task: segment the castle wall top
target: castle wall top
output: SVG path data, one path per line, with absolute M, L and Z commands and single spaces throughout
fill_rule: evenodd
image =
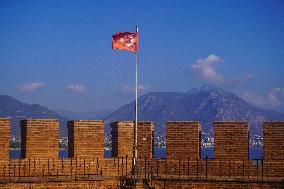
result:
M 263 122 L 263 125 L 283 125 L 284 121 L 284 120 L 282 121 L 267 121 Z
M 57 119 L 38 119 L 28 118 L 21 121 L 37 122 L 42 122 L 46 121 L 51 122 L 59 122 L 59 120 Z
M 1 121 L 10 120 L 10 118 L 8 117 L 4 118 L 0 118 Z
M 74 122 L 87 123 L 104 123 L 104 120 L 72 120 L 67 122 Z
M 166 121 L 166 124 L 196 124 L 200 125 L 201 124 L 197 121 Z
M 33 126 L 40 126 L 43 122 L 43 124 L 47 124 L 51 126 L 58 124 L 59 124 L 59 120 L 55 119 L 34 119 L 31 118 L 27 119 L 21 120 L 21 125 L 20 123 L 21 128 L 23 126 L 28 126 L 26 125 Z M 54 123 L 56 124 L 53 124 Z
M 142 120 L 144 121 L 138 121 L 139 124 L 154 124 L 154 122 L 150 121 L 146 121 Z
M 102 120 L 70 120 L 72 121 L 68 121 L 67 124 L 68 127 L 73 126 L 78 127 L 89 126 L 93 126 L 104 125 L 104 121 Z
M 112 128 L 114 125 L 115 127 L 120 126 L 124 126 L 126 124 L 135 124 L 135 121 L 129 120 L 119 120 L 121 121 L 116 121 L 111 123 Z M 141 125 L 146 124 L 146 125 L 150 124 L 154 124 L 154 122 L 150 121 L 138 121 L 138 125 Z
M 227 125 L 229 124 L 233 126 L 233 125 L 236 126 L 239 124 L 245 124 L 243 125 L 248 124 L 248 121 L 214 121 L 213 124 L 217 124 L 222 125 L 222 124 Z
M 126 124 L 133 124 L 134 122 L 135 121 L 127 120 L 118 120 L 120 121 L 115 121 L 111 123 L 111 126 L 116 125 L 116 126 Z
M 10 118 L 0 118 L 0 126 L 5 126 L 9 125 L 10 128 Z

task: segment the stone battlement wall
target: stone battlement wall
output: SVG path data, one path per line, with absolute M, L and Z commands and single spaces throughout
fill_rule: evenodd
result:
M 149 121 L 140 121 L 138 124 L 138 143 L 137 147 L 138 151 L 140 171 L 142 175 L 145 174 L 180 176 L 197 177 L 217 176 L 221 178 L 226 177 L 237 176 L 242 178 L 259 177 L 279 178 L 283 179 L 284 171 L 284 122 L 266 122 L 263 124 L 264 140 L 264 155 L 261 163 L 256 165 L 249 159 L 248 150 L 249 149 L 248 138 L 249 134 L 247 122 L 231 121 L 218 121 L 214 122 L 215 155 L 214 159 L 201 159 L 200 155 L 201 129 L 200 123 L 195 121 L 170 121 L 166 122 L 166 128 L 167 146 L 166 159 L 153 159 L 154 123 Z M 11 177 L 44 177 L 48 176 L 59 177 L 64 175 L 72 178 L 80 175 L 86 177 L 115 176 L 123 175 L 131 171 L 133 146 L 133 133 L 134 121 L 118 121 L 111 124 L 112 130 L 112 157 L 108 158 L 104 158 L 104 122 L 101 120 L 74 120 L 68 122 L 68 158 L 58 158 L 59 134 L 59 121 L 52 119 L 29 119 L 21 121 L 22 137 L 22 158 L 18 159 L 9 159 L 10 120 L 7 118 L 0 118 L 0 177 L 4 178 Z
M 28 119 L 21 121 L 21 130 L 22 144 L 21 148 L 22 158 L 58 158 L 59 144 L 59 121 L 54 119 Z M 104 122 L 101 120 L 74 120 L 68 122 L 68 157 L 81 157 L 104 158 Z M 249 131 L 247 122 L 231 121 L 214 121 L 214 141 L 215 159 L 245 160 L 249 159 L 248 151 L 249 147 Z M 167 159 L 175 159 L 188 157 L 192 159 L 200 158 L 200 136 L 201 126 L 199 122 L 193 121 L 166 121 L 167 153 Z M 263 122 L 264 159 L 282 159 L 284 156 L 284 122 Z M 126 156 L 131 157 L 133 150 L 133 133 L 134 121 L 118 121 L 111 124 L 112 130 L 112 157 L 122 157 Z M 153 158 L 154 123 L 149 121 L 140 121 L 138 124 L 138 156 L 142 157 Z M 0 160 L 9 160 L 9 155 L 10 122 L 9 118 L 0 118 Z

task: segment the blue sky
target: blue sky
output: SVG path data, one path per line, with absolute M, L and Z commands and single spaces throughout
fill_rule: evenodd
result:
M 135 54 L 128 52 L 111 50 L 111 36 L 117 31 L 134 31 L 135 25 L 139 25 L 139 76 L 141 93 L 152 91 L 177 91 L 184 92 L 194 87 L 200 87 L 205 84 L 215 85 L 235 93 L 254 104 L 263 107 L 284 111 L 284 1 L 278 1 L 168 1 L 161 0 L 143 1 L 66 1 L 48 0 L 24 1 L 0 0 L 0 94 L 5 94 L 13 96 L 25 102 L 42 104 L 52 109 L 60 109 L 80 112 L 104 109 L 114 109 L 134 99 L 135 70 Z

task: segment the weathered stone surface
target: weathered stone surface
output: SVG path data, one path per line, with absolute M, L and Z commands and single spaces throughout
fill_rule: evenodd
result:
M 263 150 L 264 158 L 267 159 L 273 159 L 275 160 L 280 159 L 284 159 L 284 122 L 264 122 L 263 127 L 263 138 L 264 136 Z
M 216 121 L 212 124 L 214 124 L 214 155 L 216 159 L 220 159 L 227 160 L 225 159 L 238 160 L 248 160 L 249 142 L 249 135 L 248 124 L 247 122 L 231 121 Z
M 21 147 L 22 157 L 25 158 L 58 158 L 59 148 L 59 121 L 54 119 L 29 119 L 21 121 L 21 136 L 22 140 Z
M 138 159 L 138 174 L 142 179 L 144 175 L 149 176 L 154 176 L 153 181 L 155 188 L 247 188 L 284 188 L 284 150 L 284 122 L 264 122 L 264 159 L 257 162 L 248 159 L 248 126 L 247 122 L 231 121 L 222 121 L 214 122 L 215 142 L 215 159 L 200 159 L 200 123 L 193 121 L 175 121 L 167 122 L 167 159 L 153 159 L 153 137 L 154 123 L 147 121 L 139 121 L 138 126 L 138 156 L 147 158 Z M 100 120 L 76 120 L 68 122 L 69 142 L 69 158 L 58 158 L 58 134 L 59 124 L 58 120 L 48 119 L 30 119 L 21 121 L 22 133 L 22 151 L 25 158 L 9 159 L 10 119 L 0 117 L 0 188 L 117 188 L 122 182 L 118 179 L 132 172 L 133 134 L 134 121 L 121 121 L 112 123 L 113 155 L 117 157 L 104 158 L 104 123 Z M 140 182 L 137 187 L 144 187 Z
M 139 121 L 138 124 L 137 149 L 137 151 L 138 157 L 142 158 L 147 157 L 145 158 L 150 159 L 153 157 L 154 149 L 154 123 L 149 121 Z
M 10 119 L 8 118 L 0 118 L 0 160 L 8 160 L 9 158 L 9 150 L 10 132 Z
M 200 158 L 200 141 L 201 143 L 200 137 L 201 127 L 199 123 L 194 121 L 172 121 L 170 122 L 166 122 L 166 136 L 167 144 L 166 153 L 167 159 L 171 159 L 188 158 L 196 160 L 198 158 Z
M 112 130 L 111 135 L 112 133 L 112 157 L 121 157 L 125 156 L 132 157 L 133 153 L 133 141 L 134 137 L 133 136 L 133 132 L 134 122 L 132 121 L 119 121 L 111 123 Z
M 94 158 L 100 158 L 100 159 L 104 158 L 104 122 L 101 120 L 74 120 L 68 122 L 68 156 L 70 157 L 74 157 L 79 156 L 77 157 Z
M 263 148 L 264 166 L 269 168 L 268 173 L 270 176 L 277 177 L 283 177 L 284 173 L 284 122 L 264 122 L 263 125 Z

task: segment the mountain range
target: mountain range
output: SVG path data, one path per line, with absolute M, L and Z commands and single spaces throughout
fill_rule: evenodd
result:
M 67 129 L 65 125 L 68 119 L 68 118 L 65 117 L 51 110 L 46 107 L 36 104 L 30 104 L 24 103 L 13 97 L 6 95 L 0 95 L 0 117 L 10 117 L 11 121 L 11 134 L 14 135 L 20 135 L 20 121 L 26 118 L 44 118 L 59 119 L 60 121 L 60 130 L 62 135 L 66 135 L 67 131 Z
M 95 119 L 99 120 L 103 119 L 111 113 L 114 111 L 110 109 L 95 110 L 97 111 L 83 112 L 80 113 L 69 111 L 59 109 L 55 109 L 54 111 L 59 114 L 70 119 L 78 119 L 85 120 L 83 119 L 95 120 Z
M 231 92 L 225 91 L 219 88 L 210 86 L 204 86 L 199 89 L 194 88 L 185 93 L 179 92 L 153 92 L 147 93 L 139 98 L 138 103 L 139 120 L 150 120 L 156 122 L 156 131 L 159 132 L 165 133 L 165 127 L 164 125 L 166 121 L 175 120 L 195 120 L 201 122 L 203 131 L 212 133 L 213 129 L 212 125 L 213 121 L 230 120 L 234 120 L 249 121 L 250 129 L 251 134 L 256 134 L 261 135 L 262 131 L 262 122 L 270 120 L 284 120 L 284 114 L 271 110 L 263 109 L 250 104 Z M 134 111 L 133 113 L 134 102 L 132 102 L 123 106 L 105 118 L 106 122 L 109 123 L 116 120 L 125 120 L 134 119 Z
M 164 136 L 165 132 L 165 122 L 171 120 L 194 120 L 198 121 L 202 124 L 202 128 L 204 132 L 212 133 L 213 129 L 212 124 L 214 120 L 241 120 L 249 122 L 251 134 L 256 134 L 260 135 L 262 130 L 262 122 L 272 120 L 284 120 L 284 114 L 271 110 L 264 109 L 254 106 L 232 93 L 216 87 L 204 86 L 199 89 L 194 88 L 186 92 L 149 92 L 139 97 L 138 102 L 138 106 L 139 120 L 149 120 L 155 122 L 156 126 L 156 132 L 160 133 Z M 72 119 L 104 119 L 107 125 L 105 130 L 109 135 L 110 129 L 109 123 L 118 120 L 134 120 L 134 101 L 128 104 L 122 106 L 115 111 L 107 110 L 83 113 L 77 113 L 60 110 L 53 111 L 43 106 L 34 104 L 32 105 L 24 103 L 12 97 L 5 95 L 0 95 L 0 117 L 11 117 L 12 123 L 12 127 L 11 131 L 13 135 L 19 135 L 20 133 L 19 120 L 26 118 L 55 118 L 61 120 L 60 132 L 61 130 L 61 135 L 66 136 L 66 121 Z

